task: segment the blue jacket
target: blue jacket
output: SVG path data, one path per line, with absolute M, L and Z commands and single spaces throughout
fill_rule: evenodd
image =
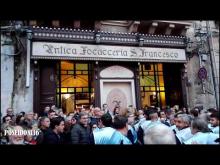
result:
M 128 138 L 118 131 L 115 131 L 111 139 L 110 138 L 110 143 L 113 144 L 126 144 L 127 145 L 128 144 L 132 144 L 130 140 Z
M 192 137 L 188 140 L 183 143 L 186 144 L 218 144 L 218 143 L 214 141 L 219 138 L 219 135 L 209 132 L 206 133 L 198 132 L 197 133 L 192 136 L 194 137 Z
M 110 127 L 103 127 L 105 128 L 98 129 L 94 131 L 93 132 L 95 144 L 111 144 L 110 140 L 112 136 L 116 130 Z

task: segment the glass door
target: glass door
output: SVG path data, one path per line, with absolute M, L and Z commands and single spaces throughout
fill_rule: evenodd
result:
M 57 83 L 56 96 L 57 106 L 63 109 L 64 112 L 69 113 L 67 112 L 72 112 L 77 108 L 86 108 L 93 104 L 94 99 L 93 76 L 93 65 L 88 63 L 80 63 L 72 61 L 60 61 L 57 66 L 57 70 L 58 78 Z

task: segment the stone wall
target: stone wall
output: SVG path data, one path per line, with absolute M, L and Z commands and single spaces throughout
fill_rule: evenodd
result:
M 27 55 L 26 49 L 24 49 L 22 53 L 17 55 L 7 55 L 10 54 L 14 54 L 15 52 L 15 46 L 17 46 L 12 44 L 8 45 L 4 45 L 5 41 L 9 41 L 13 39 L 2 35 L 1 40 L 1 111 L 2 115 L 5 115 L 7 107 L 12 107 L 16 113 L 23 111 L 25 112 L 32 111 L 33 111 L 33 71 L 31 68 L 30 77 L 30 86 L 27 88 L 25 84 L 26 82 L 26 53 Z M 21 40 L 24 46 L 25 47 L 26 47 L 26 38 L 24 38 Z
M 8 107 L 12 107 L 12 103 L 13 101 L 12 97 L 13 91 L 14 73 L 14 56 L 11 54 L 14 54 L 14 47 L 12 44 L 12 40 L 10 37 L 3 35 L 1 35 L 1 111 L 2 115 L 5 115 L 5 112 Z
M 189 108 L 191 109 L 198 106 L 203 106 L 204 109 L 212 108 L 216 108 L 216 100 L 213 79 L 213 78 L 210 55 L 207 56 L 207 60 L 201 61 L 201 64 L 199 61 L 199 55 L 194 53 L 193 57 L 188 59 L 187 66 L 187 76 L 190 83 L 190 85 L 186 86 L 187 90 L 187 94 L 188 98 L 187 97 Z M 198 72 L 200 67 L 200 64 L 206 68 L 207 72 L 207 78 L 204 82 L 204 86 L 203 88 L 202 82 L 199 78 L 198 76 Z M 195 33 L 194 28 L 196 26 L 191 26 L 188 30 L 186 35 L 194 42 L 195 42 L 195 36 L 194 38 Z M 193 43 L 191 48 L 186 48 L 189 52 L 194 49 L 195 49 L 197 45 Z M 209 51 L 208 39 L 205 44 L 205 49 L 208 53 Z M 201 24 L 202 28 L 206 29 L 206 25 L 204 20 Z M 198 21 L 193 23 L 198 25 L 200 22 Z

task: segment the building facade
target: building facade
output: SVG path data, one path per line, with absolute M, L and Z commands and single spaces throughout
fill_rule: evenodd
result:
M 134 107 L 138 109 L 148 106 L 164 107 L 177 105 L 190 108 L 198 107 L 205 108 L 219 108 L 219 35 L 218 22 L 212 21 L 164 21 L 160 20 L 150 21 L 116 21 L 112 20 L 98 21 L 56 21 L 36 21 L 7 21 L 1 24 L 1 111 L 4 115 L 7 108 L 12 107 L 16 112 L 33 110 L 41 115 L 45 106 L 50 105 L 55 105 L 67 113 L 72 111 L 77 108 L 108 105 L 109 109 L 119 106 L 123 109 L 130 107 Z

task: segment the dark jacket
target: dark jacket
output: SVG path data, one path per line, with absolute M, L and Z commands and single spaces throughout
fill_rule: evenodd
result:
M 90 130 L 89 126 L 85 127 L 82 125 L 78 123 L 75 125 L 74 125 L 71 131 L 71 138 L 72 144 L 92 144 L 90 143 L 91 139 L 90 141 L 91 137 Z
M 72 143 L 71 138 L 71 131 L 73 127 L 73 125 L 69 126 L 65 126 L 64 131 L 63 135 L 64 133 L 64 143 L 67 144 L 71 144 Z
M 40 129 L 40 132 L 36 139 L 37 144 L 42 144 L 44 139 L 45 133 L 46 133 L 48 129 L 44 130 L 46 129 Z
M 56 134 L 52 129 L 48 129 L 44 135 L 43 143 L 41 144 L 63 144 L 64 142 L 63 136 L 62 134 L 60 135 Z

